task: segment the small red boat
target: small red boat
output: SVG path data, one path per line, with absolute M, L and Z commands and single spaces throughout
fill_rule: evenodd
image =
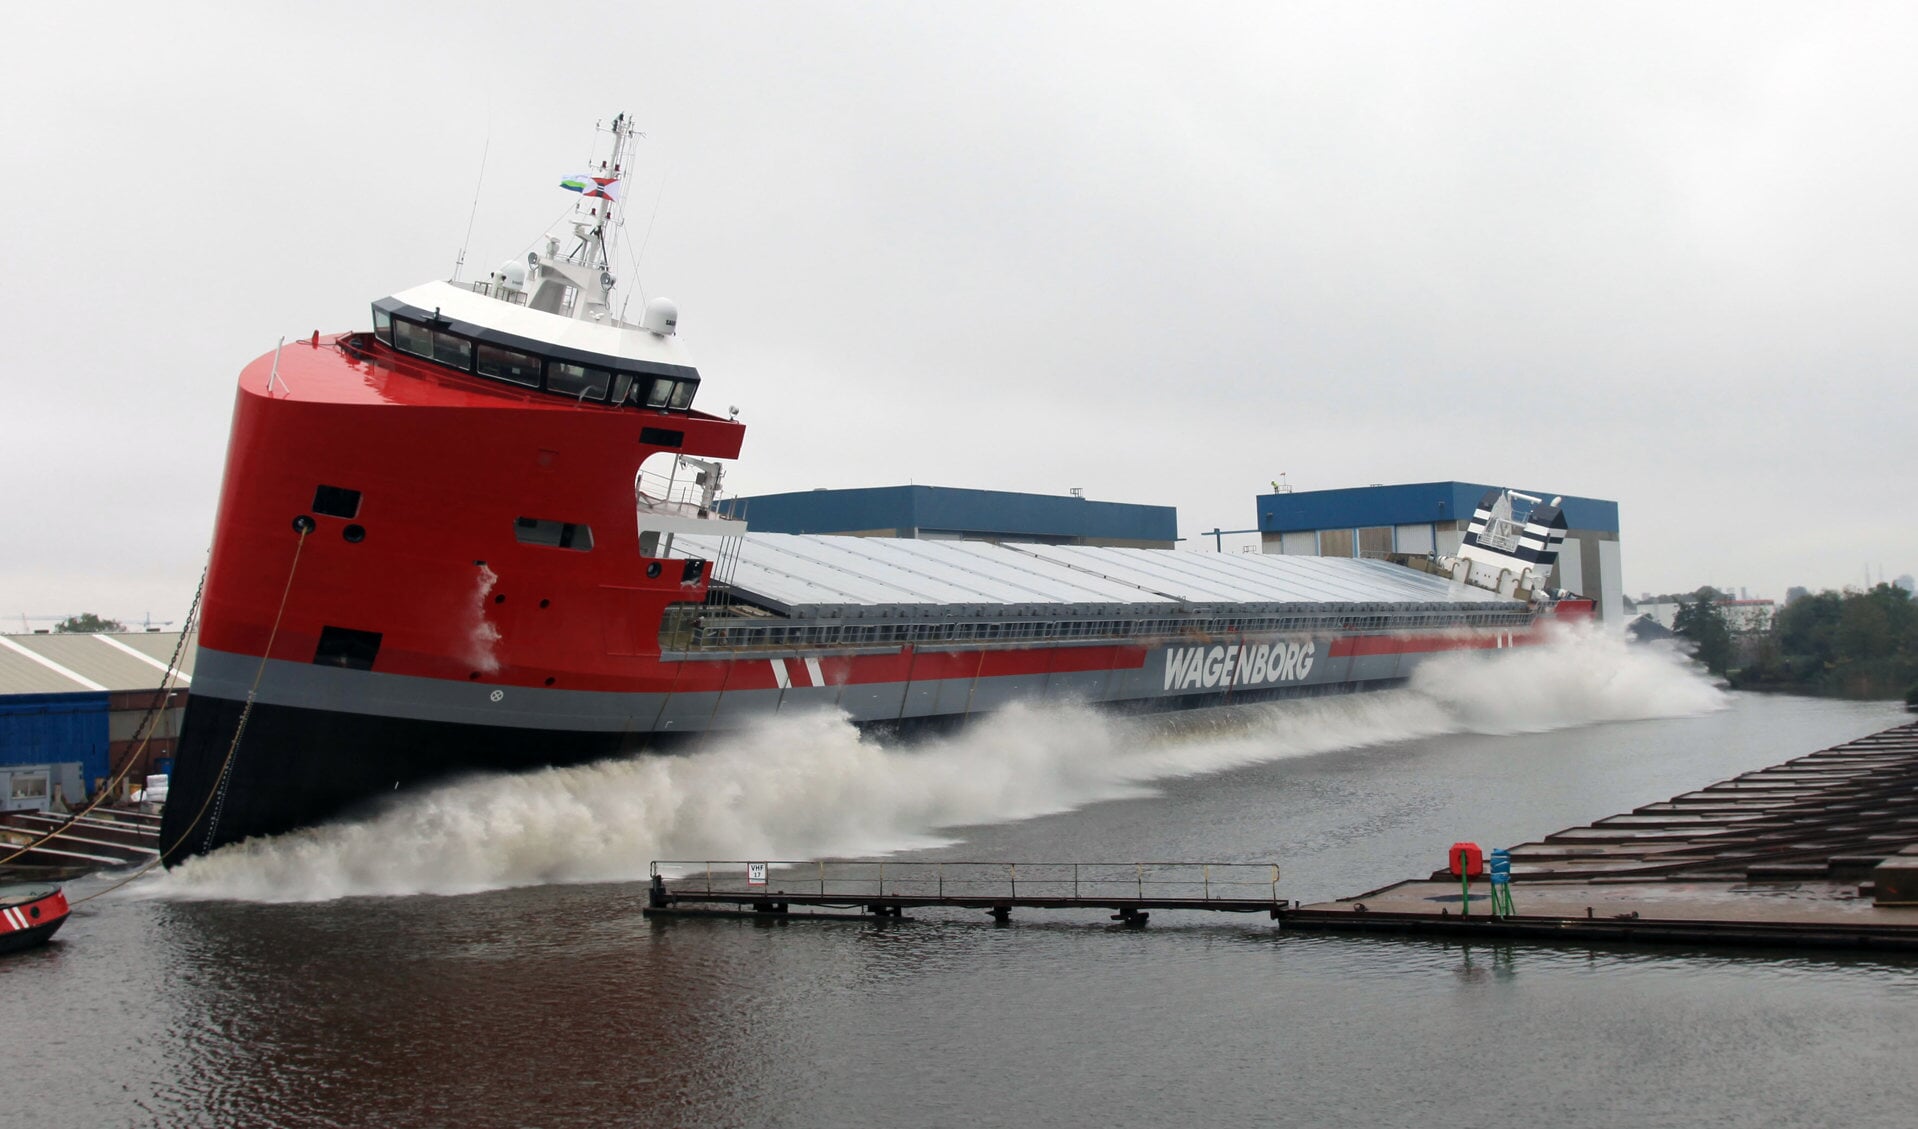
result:
M 46 942 L 64 924 L 71 910 L 62 890 L 55 886 L 40 885 L 0 889 L 0 954 L 27 949 Z

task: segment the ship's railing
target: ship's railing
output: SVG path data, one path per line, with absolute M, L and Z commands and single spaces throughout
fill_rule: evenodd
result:
M 1043 862 L 899 861 L 827 859 L 823 860 L 739 860 L 653 861 L 651 870 L 673 893 L 799 895 L 856 902 L 861 898 L 946 899 L 1066 899 L 1102 904 L 1112 899 L 1197 902 L 1269 901 L 1278 905 L 1279 867 L 1273 863 L 1167 862 L 1089 863 Z
M 738 607 L 721 608 L 708 604 L 671 606 L 662 621 L 661 644 L 668 651 L 780 649 L 819 647 L 884 647 L 910 644 L 968 646 L 1020 643 L 1089 643 L 1267 634 L 1437 630 L 1468 628 L 1515 630 L 1531 626 L 1534 616 L 1525 609 L 1397 612 L 1359 608 L 1276 615 L 1125 618 L 977 619 L 954 621 L 854 621 L 819 619 L 798 620 Z
M 475 280 L 468 283 L 454 285 L 462 285 L 479 295 L 490 297 L 514 305 L 526 305 L 528 295 L 522 290 L 497 290 L 488 280 Z
M 690 468 L 678 467 L 675 462 L 676 472 L 667 474 L 642 470 L 636 478 L 636 492 L 638 503 L 642 508 L 667 511 L 698 511 L 704 509 L 704 485 Z
M 725 520 L 727 515 L 716 510 L 705 508 L 697 496 L 689 498 L 681 494 L 671 498 L 656 498 L 641 493 L 636 496 L 636 514 L 642 519 L 649 514 L 653 514 L 692 518 Z M 686 556 L 696 555 L 689 552 L 677 555 Z

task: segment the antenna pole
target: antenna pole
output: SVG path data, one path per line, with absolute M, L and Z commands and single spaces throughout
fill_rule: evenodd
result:
M 593 211 L 595 222 L 593 241 L 600 259 L 596 265 L 602 270 L 609 270 L 617 237 L 617 225 L 613 223 L 617 199 L 595 200 Z M 613 119 L 609 131 L 612 135 L 612 147 L 609 160 L 601 164 L 601 172 L 615 179 L 620 186 L 619 191 L 624 189 L 626 150 L 634 131 L 629 116 L 622 112 Z
M 457 283 L 459 280 L 474 224 L 490 147 L 490 127 L 483 144 L 482 159 L 471 210 L 469 214 L 469 224 L 459 250 L 451 281 Z

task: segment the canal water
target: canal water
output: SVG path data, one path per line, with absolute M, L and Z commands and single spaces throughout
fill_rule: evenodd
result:
M 1277 861 L 1284 896 L 1309 900 L 1356 893 L 1439 867 L 1451 841 L 1512 844 L 1906 721 L 1895 705 L 1723 694 L 1668 654 L 1589 635 L 1539 653 L 1434 663 L 1404 691 L 1150 719 L 1117 719 L 1070 708 L 1018 711 L 910 750 L 871 745 L 834 717 L 793 718 L 688 755 L 454 783 L 328 827 L 235 848 L 87 900 L 50 947 L 0 961 L 0 1124 L 204 1126 L 1153 1126 L 1171 1124 L 1340 1126 L 1908 1126 L 1918 1105 L 1918 960 L 1767 951 L 1484 944 L 1285 935 L 1263 919 L 1160 913 L 1144 931 L 1115 928 L 1100 913 L 1024 913 L 1000 927 L 981 914 L 933 911 L 905 923 L 644 919 L 645 876 L 651 860 L 869 854 L 914 860 Z M 79 899 L 107 885 L 96 877 L 68 887 Z

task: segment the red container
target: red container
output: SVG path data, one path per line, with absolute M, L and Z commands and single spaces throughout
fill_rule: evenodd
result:
M 1452 845 L 1448 854 L 1450 872 L 1455 876 L 1475 877 L 1484 873 L 1484 853 L 1478 844 L 1470 842 L 1459 842 Z

